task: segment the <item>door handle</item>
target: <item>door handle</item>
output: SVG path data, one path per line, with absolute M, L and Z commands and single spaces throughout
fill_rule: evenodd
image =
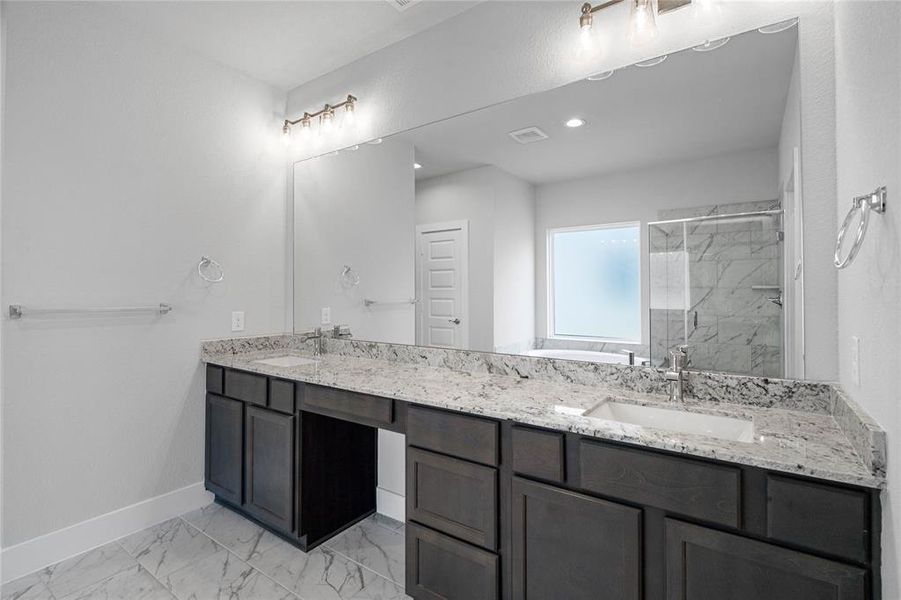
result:
M 448 319 L 448 322 L 457 325 L 461 323 L 459 322 L 461 322 L 459 318 L 456 318 L 452 319 Z

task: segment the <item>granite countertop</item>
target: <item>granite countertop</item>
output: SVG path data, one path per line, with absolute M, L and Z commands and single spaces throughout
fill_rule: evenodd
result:
M 303 352 L 278 350 L 205 355 L 204 360 L 210 364 L 442 408 L 643 446 L 878 489 L 884 485 L 884 477 L 868 468 L 855 451 L 852 443 L 831 414 L 687 399 L 677 407 L 681 410 L 753 420 L 755 433 L 753 442 L 740 442 L 561 413 L 554 406 L 588 409 L 606 399 L 665 408 L 675 407 L 667 397 L 599 386 L 528 379 L 507 375 L 461 371 L 427 365 L 325 353 L 317 358 Z M 289 368 L 267 365 L 254 361 L 287 354 L 317 359 L 315 364 Z

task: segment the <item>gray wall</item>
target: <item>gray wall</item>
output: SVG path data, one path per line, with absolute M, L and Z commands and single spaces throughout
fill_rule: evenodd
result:
M 170 302 L 176 309 L 167 317 L 3 321 L 3 547 L 8 546 L 197 482 L 203 478 L 203 372 L 198 361 L 199 339 L 230 335 L 231 310 L 245 310 L 247 334 L 282 331 L 285 323 L 285 165 L 278 130 L 284 95 L 262 83 L 144 35 L 140 30 L 108 17 L 104 3 L 3 3 L 7 25 L 2 207 L 2 306 L 15 302 L 34 306 L 124 305 Z M 203 253 L 222 262 L 227 280 L 216 287 L 198 281 L 195 269 Z
M 873 216 L 864 244 L 854 264 L 838 273 L 839 305 L 838 345 L 841 383 L 851 396 L 886 429 L 888 444 L 888 488 L 883 497 L 883 597 L 887 600 L 901 598 L 901 551 L 897 535 L 901 527 L 901 403 L 899 399 L 897 365 L 901 355 L 901 195 L 901 44 L 898 34 L 901 29 L 901 2 L 840 2 L 836 9 L 836 54 L 838 149 L 838 194 L 837 219 L 843 219 L 853 196 L 865 193 L 880 185 L 887 185 L 889 193 L 888 209 L 884 216 Z M 852 336 L 860 339 L 860 383 L 852 375 L 851 358 Z

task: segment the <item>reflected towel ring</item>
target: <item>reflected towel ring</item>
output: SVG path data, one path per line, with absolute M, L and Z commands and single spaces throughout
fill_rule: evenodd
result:
M 205 281 L 212 283 L 217 283 L 224 280 L 224 271 L 218 262 L 203 255 L 198 264 L 197 269 L 198 275 Z M 211 267 L 212 267 L 213 271 L 218 273 L 218 275 L 214 276 L 207 275 L 204 271 Z
M 852 207 L 845 218 L 837 236 L 834 263 L 838 269 L 844 269 L 853 262 L 859 251 L 867 230 L 870 212 L 884 213 L 886 208 L 886 187 L 884 186 L 867 195 L 855 197 L 852 201 Z M 842 260 L 841 253 L 843 240 L 854 217 L 860 211 L 860 219 L 854 241 L 846 257 Z

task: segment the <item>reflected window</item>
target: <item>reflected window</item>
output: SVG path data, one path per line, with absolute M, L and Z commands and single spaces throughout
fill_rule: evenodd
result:
M 634 222 L 548 230 L 549 334 L 554 337 L 585 338 L 638 343 L 641 339 L 640 238 L 640 223 Z

